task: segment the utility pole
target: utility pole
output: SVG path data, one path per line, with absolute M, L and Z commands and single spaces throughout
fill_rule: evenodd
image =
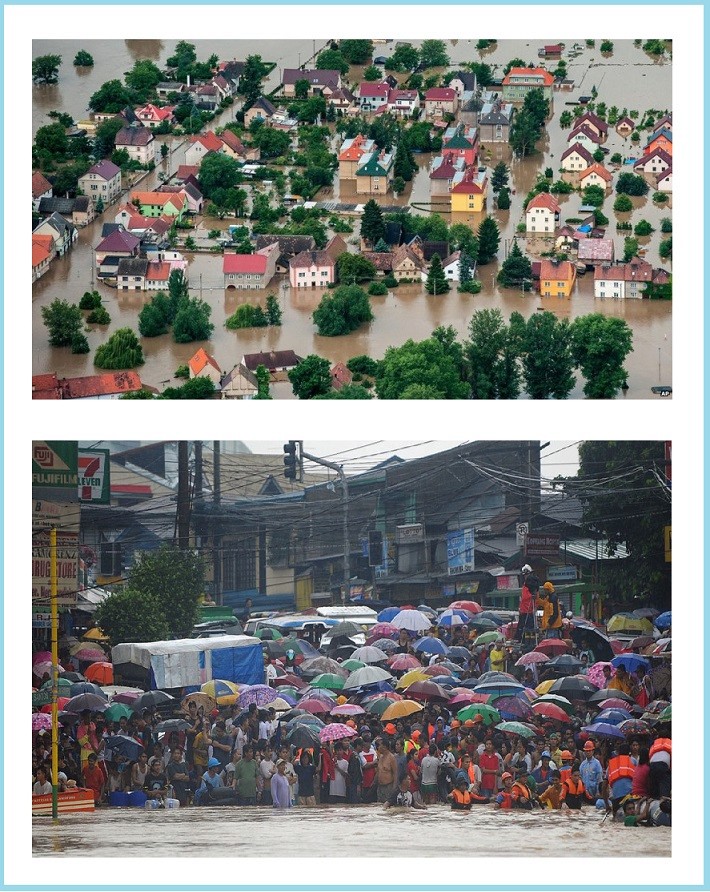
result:
M 180 550 L 186 550 L 189 545 L 190 503 L 189 499 L 188 452 L 188 441 L 178 441 L 178 484 L 177 507 L 177 532 L 178 546 Z
M 215 509 L 212 530 L 213 556 L 214 601 L 221 606 L 223 602 L 222 587 L 222 570 L 221 537 L 219 530 L 219 520 L 217 516 L 217 509 L 221 502 L 221 492 L 220 441 L 213 441 L 214 462 L 213 505 Z
M 201 504 L 203 493 L 203 445 L 202 441 L 194 441 L 195 463 L 195 469 L 193 491 L 192 499 L 193 505 Z M 195 542 L 198 548 L 202 549 L 203 528 L 204 530 L 203 516 L 195 511 L 195 522 L 194 526 L 195 534 Z

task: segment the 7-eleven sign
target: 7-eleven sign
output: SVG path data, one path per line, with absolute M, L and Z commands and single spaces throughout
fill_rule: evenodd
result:
M 99 449 L 86 449 L 80 448 L 78 455 L 78 493 L 80 501 L 87 502 L 108 504 L 110 500 L 110 451 Z

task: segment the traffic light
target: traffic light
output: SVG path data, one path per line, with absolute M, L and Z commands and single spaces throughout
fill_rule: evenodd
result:
M 283 446 L 284 454 L 284 477 L 291 480 L 300 480 L 301 476 L 300 471 L 300 465 L 297 441 L 291 440 Z

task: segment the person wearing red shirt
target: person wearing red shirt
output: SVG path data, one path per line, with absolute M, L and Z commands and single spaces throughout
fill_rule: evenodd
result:
M 498 778 L 502 770 L 502 760 L 500 754 L 495 751 L 493 740 L 488 739 L 485 744 L 485 750 L 479 757 L 479 762 L 478 762 L 482 777 L 481 782 L 481 793 L 485 795 L 492 796 L 497 791 L 498 785 Z
M 631 796 L 648 797 L 650 794 L 649 777 L 650 773 L 650 760 L 648 748 L 642 748 L 639 752 L 639 760 L 638 765 L 634 768 L 634 772 L 632 778 L 632 783 Z
M 106 779 L 103 771 L 98 765 L 98 760 L 95 753 L 90 753 L 86 763 L 82 771 L 85 787 L 93 791 L 95 804 L 96 806 L 100 805 L 104 792 Z
M 519 641 L 523 641 L 523 636 L 525 632 L 534 630 L 534 621 L 537 595 L 539 588 L 539 580 L 532 573 L 532 568 L 527 563 L 522 569 L 524 578 L 519 605 L 519 614 L 515 638 Z

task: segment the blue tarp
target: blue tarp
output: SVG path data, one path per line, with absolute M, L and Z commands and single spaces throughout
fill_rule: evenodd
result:
M 213 679 L 218 679 L 251 685 L 264 683 L 264 661 L 262 648 L 260 644 L 255 646 L 230 648 L 211 651 L 212 670 L 211 674 Z

